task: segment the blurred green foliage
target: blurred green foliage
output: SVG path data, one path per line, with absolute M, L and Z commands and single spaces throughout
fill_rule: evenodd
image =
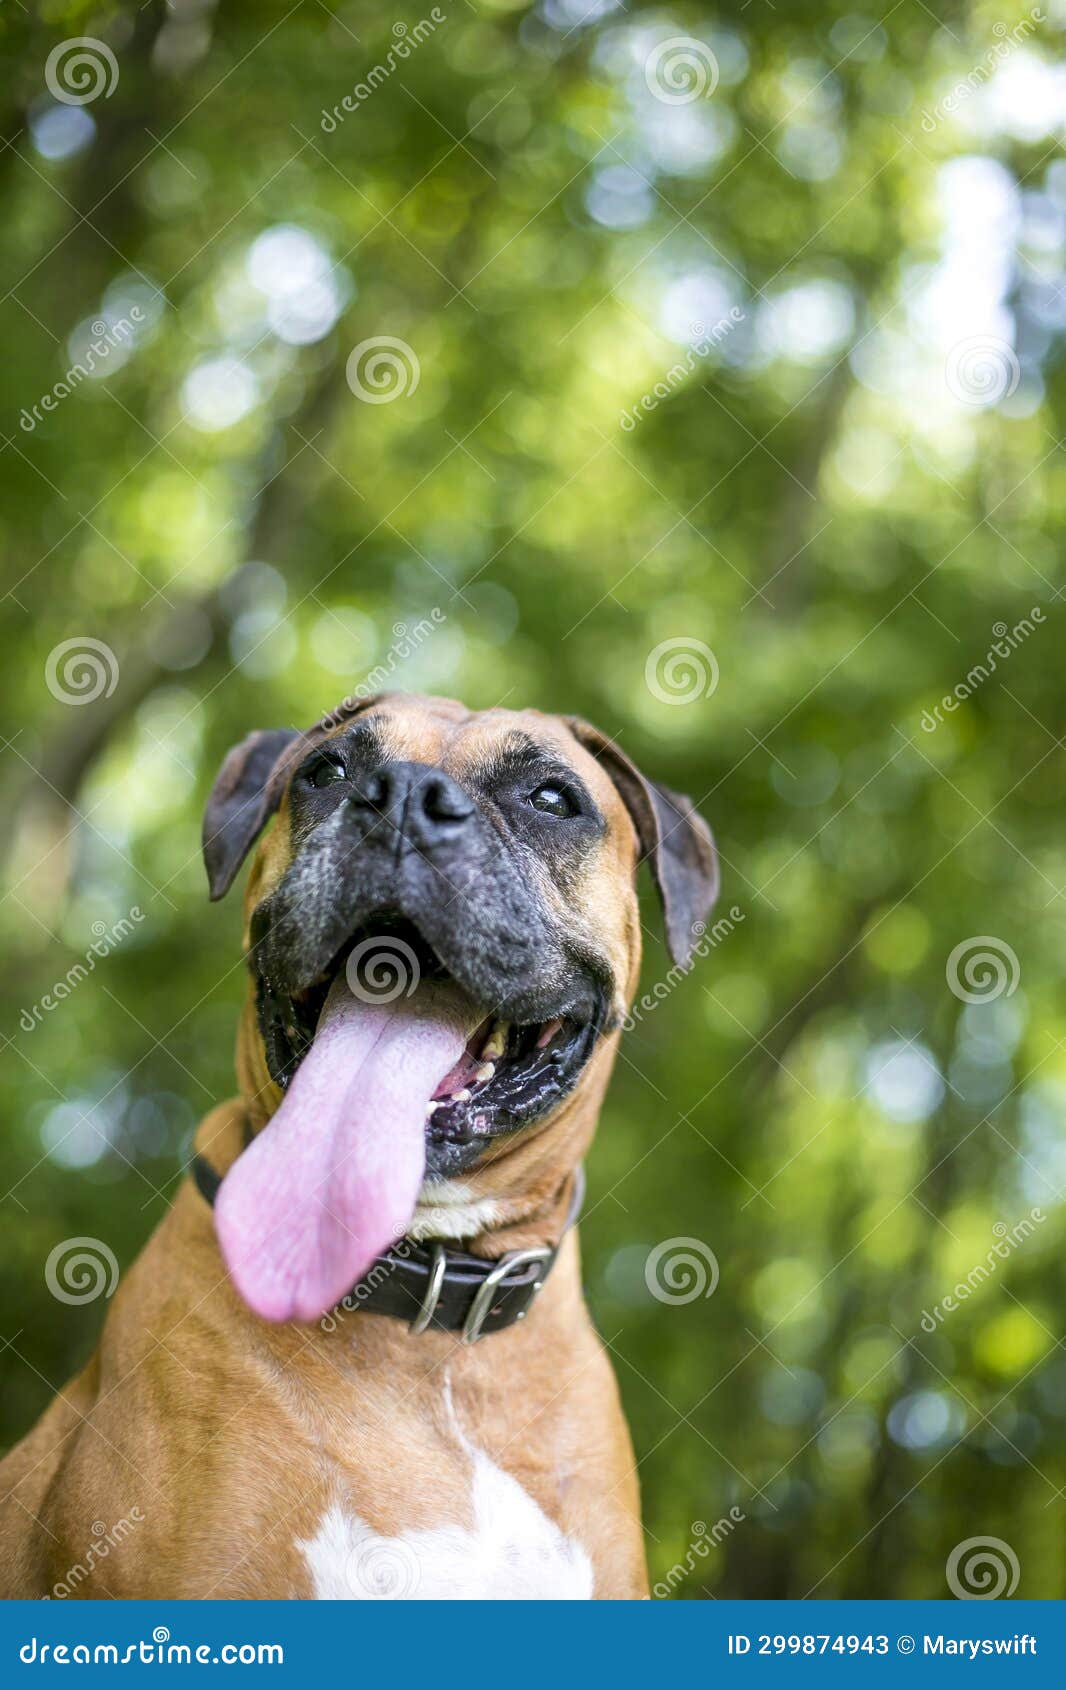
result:
M 42 1265 L 57 1241 L 88 1234 L 129 1262 L 172 1196 L 197 1117 L 231 1091 L 235 1015 L 244 990 L 237 897 L 209 912 L 197 842 L 203 796 L 228 745 L 253 727 L 308 723 L 379 665 L 395 686 L 585 714 L 616 735 L 645 769 L 696 798 L 719 837 L 729 932 L 628 1034 L 592 1161 L 584 1246 L 590 1302 L 615 1360 L 640 1460 L 652 1572 L 681 1596 L 942 1596 L 951 1547 L 978 1534 L 1006 1539 L 1020 1561 L 1020 1596 L 1062 1596 L 1064 1094 L 1061 613 L 1063 230 L 1061 7 L 901 3 L 618 6 L 607 0 L 473 0 L 403 17 L 362 1 L 128 6 L 52 1 L 5 10 L 3 550 L 6 558 L 4 1012 L 3 1439 L 17 1438 L 91 1348 L 104 1306 L 65 1306 L 47 1292 Z M 721 1274 L 713 1296 L 657 1302 L 644 1277 L 651 1247 L 681 1237 L 714 1251 Z M 118 81 L 80 106 L 50 95 L 45 66 L 56 44 L 86 34 L 110 46 Z M 361 399 L 345 377 L 352 348 L 379 335 L 403 342 L 390 403 Z M 74 680 L 56 646 L 90 638 L 116 654 L 92 702 L 61 702 Z M 1034 1207 L 1043 1218 L 952 1313 L 930 1313 Z M 946 978 L 955 948 L 981 935 L 1000 961 L 963 1002 Z M 135 908 L 131 930 L 51 1012 L 41 997 Z M 686 36 L 698 98 L 654 78 L 662 42 Z M 669 972 L 650 903 L 644 991 Z M 49 407 L 39 404 L 101 338 L 115 343 Z M 733 1506 L 744 1518 L 705 1555 L 690 1546 Z M 998 625 L 1022 629 L 989 669 Z

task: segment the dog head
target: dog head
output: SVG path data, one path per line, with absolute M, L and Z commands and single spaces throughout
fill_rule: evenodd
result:
M 417 1003 L 424 992 L 455 988 L 475 1010 L 466 1047 L 425 1101 L 425 1177 L 448 1180 L 564 1117 L 593 1069 L 606 1081 L 603 1057 L 636 989 L 641 954 L 635 870 L 647 860 L 661 896 L 671 957 L 684 966 L 715 896 L 717 876 L 711 834 L 687 800 L 644 778 L 617 746 L 583 721 L 531 711 L 469 711 L 451 700 L 388 694 L 345 706 L 307 731 L 255 732 L 230 752 L 214 785 L 205 816 L 204 851 L 212 898 L 223 896 L 269 818 L 276 822 L 256 852 L 247 889 L 245 939 L 254 992 L 254 1040 L 266 1114 L 294 1086 L 341 981 L 368 1004 Z

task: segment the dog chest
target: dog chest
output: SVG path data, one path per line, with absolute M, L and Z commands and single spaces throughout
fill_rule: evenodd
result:
M 355 1512 L 337 1500 L 330 1504 L 312 1537 L 298 1542 L 315 1598 L 368 1600 L 385 1599 L 589 1599 L 593 1593 L 592 1567 L 585 1549 L 553 1523 L 521 1485 L 480 1451 L 470 1447 L 472 1525 L 443 1523 L 433 1528 L 385 1536 L 374 1531 Z

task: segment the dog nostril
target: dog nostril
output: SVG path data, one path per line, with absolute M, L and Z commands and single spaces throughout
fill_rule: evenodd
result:
M 472 800 L 453 782 L 441 778 L 426 782 L 422 794 L 422 808 L 427 818 L 434 821 L 459 821 L 467 819 L 473 812 Z

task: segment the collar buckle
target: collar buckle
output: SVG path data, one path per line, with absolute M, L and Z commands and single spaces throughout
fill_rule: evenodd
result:
M 500 1259 L 478 1288 L 462 1329 L 462 1342 L 473 1345 L 481 1336 L 484 1324 L 489 1314 L 496 1292 L 514 1271 L 538 1263 L 545 1270 L 529 1285 L 529 1301 L 542 1288 L 547 1269 L 551 1265 L 556 1252 L 552 1247 L 540 1246 L 511 1252 Z M 527 1311 L 524 1306 L 515 1317 L 517 1321 L 523 1319 Z

